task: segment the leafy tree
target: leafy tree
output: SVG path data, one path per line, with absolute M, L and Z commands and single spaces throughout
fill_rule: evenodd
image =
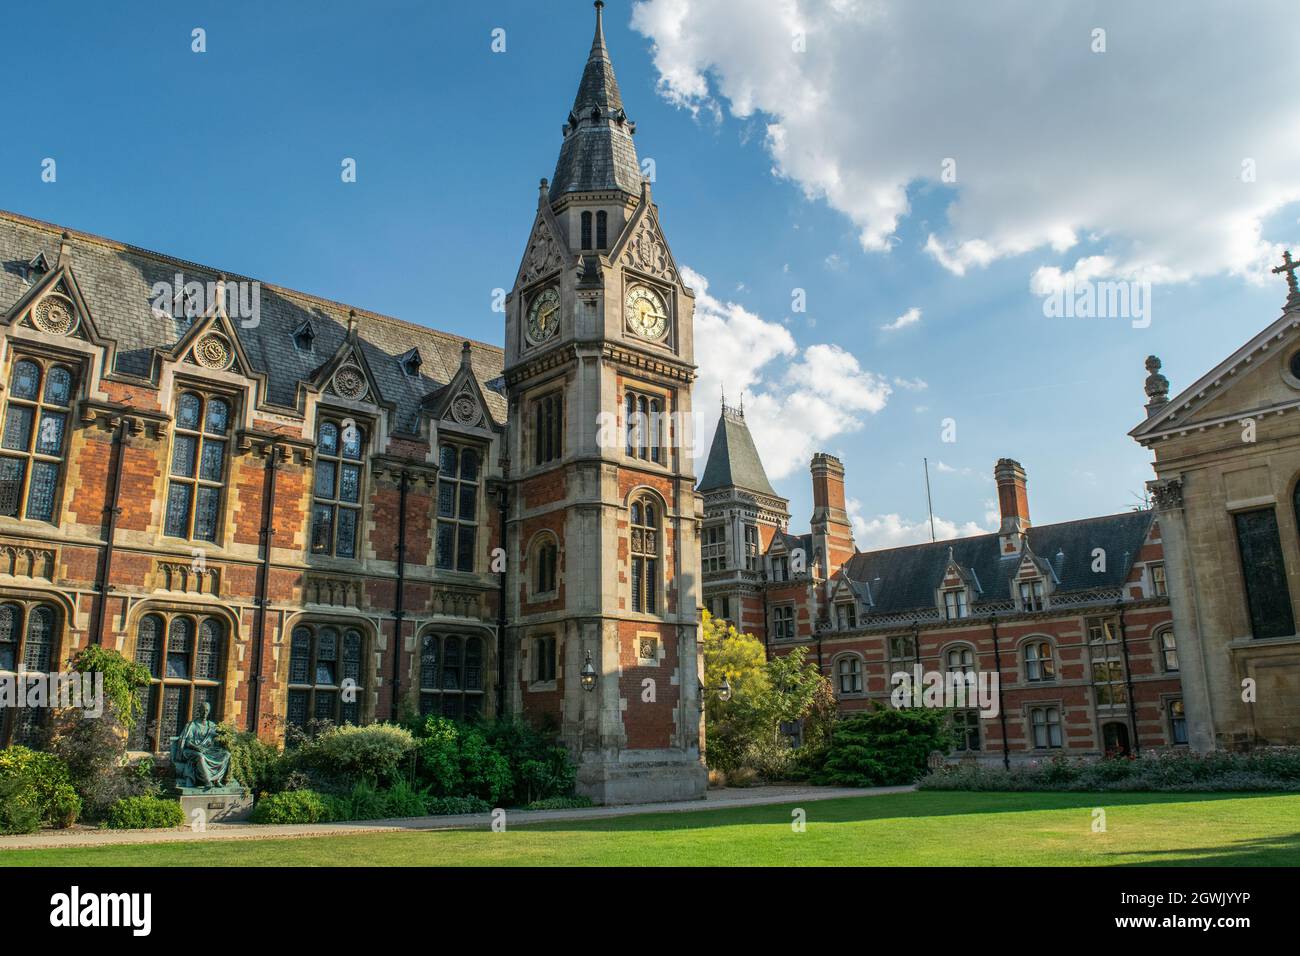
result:
M 146 666 L 125 658 L 116 651 L 99 645 L 91 644 L 77 652 L 69 661 L 74 670 L 82 674 L 102 673 L 106 707 L 121 724 L 126 734 L 130 733 L 143 710 L 140 690 L 150 684 L 150 675 Z

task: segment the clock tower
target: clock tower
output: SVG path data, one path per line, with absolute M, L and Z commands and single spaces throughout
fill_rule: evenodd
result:
M 692 462 L 693 293 L 683 284 L 638 161 L 632 121 L 627 117 L 606 45 L 597 1 L 595 35 L 572 108 L 564 119 L 560 152 L 553 178 L 542 182 L 524 256 L 506 303 L 505 381 L 509 404 L 505 469 L 507 580 L 505 659 L 508 710 L 557 729 L 578 764 L 578 791 L 603 804 L 702 798 L 708 777 L 701 758 L 699 610 L 700 588 L 699 512 Z

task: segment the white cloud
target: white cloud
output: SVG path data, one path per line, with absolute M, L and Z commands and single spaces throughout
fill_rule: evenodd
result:
M 1183 4 L 1174 18 L 1159 4 L 1106 5 L 1107 53 L 1091 52 L 1094 5 L 1045 4 L 1035 0 L 947 5 L 938 17 L 930 4 L 873 0 L 640 0 L 633 9 L 632 26 L 651 39 L 662 95 L 683 107 L 763 122 L 774 172 L 798 185 L 809 199 L 824 201 L 854 222 L 863 249 L 886 252 L 896 242 L 899 223 L 911 213 L 908 189 L 937 187 L 953 192 L 945 223 L 930 233 L 924 247 L 941 266 L 959 275 L 1026 252 L 1059 273 L 1097 268 L 1100 256 L 1110 277 L 1175 281 L 1226 273 L 1264 279 L 1281 246 L 1263 241 L 1261 222 L 1300 196 L 1300 98 L 1272 94 L 1293 86 L 1294 31 L 1279 28 L 1295 11 L 1283 0 L 1228 6 L 1202 1 Z M 955 182 L 940 183 L 941 163 L 955 160 Z M 1098 245 L 1067 262 L 1082 237 Z M 1242 181 L 1247 159 L 1256 171 L 1255 181 Z M 805 52 L 796 52 L 793 36 L 806 36 Z M 1038 285 L 1054 277 L 1036 273 Z
M 929 519 L 924 517 L 916 521 L 909 520 L 896 513 L 880 514 L 868 517 L 863 514 L 860 499 L 851 498 L 846 501 L 846 508 L 852 522 L 855 544 L 861 550 L 876 550 L 931 541 L 931 528 Z M 970 520 L 961 524 L 936 515 L 934 522 L 935 540 L 945 540 L 987 533 L 995 528 L 985 528 Z
M 775 480 L 806 466 L 812 454 L 835 437 L 863 426 L 862 413 L 873 414 L 884 408 L 893 389 L 886 378 L 862 367 L 856 357 L 835 344 L 814 344 L 801 350 L 788 330 L 780 323 L 765 320 L 736 303 L 722 301 L 709 294 L 709 280 L 685 266 L 681 277 L 696 295 L 695 348 L 699 374 L 695 388 L 697 473 L 702 470 L 716 424 L 719 398 L 724 389 L 728 405 L 744 404 L 747 422 L 769 477 Z
M 924 380 L 918 377 L 911 379 L 907 379 L 900 377 L 893 377 L 893 384 L 898 387 L 910 391 L 922 391 L 928 388 L 928 383 Z
M 889 323 L 880 327 L 885 331 L 895 331 L 915 324 L 919 322 L 921 318 L 921 310 L 916 307 L 912 307 Z

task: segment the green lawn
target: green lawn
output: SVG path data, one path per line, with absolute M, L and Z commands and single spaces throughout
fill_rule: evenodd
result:
M 636 816 L 509 827 L 506 832 L 468 831 L 384 833 L 336 837 L 0 851 L 0 865 L 153 865 L 157 866 L 286 865 L 635 865 L 1110 865 L 1119 864 L 1300 866 L 1300 795 L 984 793 L 915 792 L 881 796 L 806 802 L 806 832 L 791 830 L 792 804 Z M 1105 809 L 1106 832 L 1093 832 L 1093 809 Z

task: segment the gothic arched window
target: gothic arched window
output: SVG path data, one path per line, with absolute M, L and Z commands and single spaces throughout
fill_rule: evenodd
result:
M 221 720 L 227 631 L 224 621 L 215 617 L 166 612 L 151 612 L 142 617 L 137 626 L 134 658 L 150 673 L 151 683 L 143 693 L 143 712 L 132 729 L 130 744 L 132 749 L 164 753 L 187 723 L 201 712 L 201 705 L 206 702 L 210 708 L 210 720 Z
M 188 391 L 180 394 L 176 404 L 173 446 L 164 529 L 167 536 L 216 542 L 219 534 L 222 492 L 224 484 L 227 438 L 230 426 L 231 406 L 225 399 Z
M 293 629 L 291 643 L 286 720 L 292 726 L 303 727 L 311 720 L 329 721 L 335 724 L 360 724 L 364 685 L 363 652 L 365 642 L 361 630 L 326 624 L 301 624 Z
M 477 636 L 443 635 L 428 633 L 421 638 L 419 685 L 419 707 L 422 716 L 438 715 L 455 719 L 472 718 L 483 713 L 483 640 Z
M 607 238 L 607 214 L 604 210 L 596 212 L 596 249 L 606 249 L 608 245 Z
M 661 458 L 660 445 L 660 425 L 663 407 L 659 398 L 628 391 L 625 400 L 626 451 L 628 456 L 659 463 Z
M 634 500 L 630 508 L 631 561 L 631 599 L 633 612 L 652 614 L 658 613 L 659 539 L 659 522 L 658 505 L 655 499 L 647 495 Z
M 18 674 L 22 672 L 48 674 L 59 658 L 59 614 L 51 605 L 9 602 L 0 605 L 0 673 Z M 48 708 L 23 706 L 3 708 L 0 712 L 0 745 L 16 744 L 37 745 L 40 730 L 44 726 L 49 712 Z
M 563 441 L 563 406 L 562 393 L 555 391 L 536 399 L 534 403 L 534 429 L 533 436 L 535 465 L 541 465 L 561 458 Z
M 360 521 L 363 480 L 365 431 L 349 418 L 343 421 L 325 420 L 319 426 L 316 452 L 311 547 L 313 553 L 331 555 L 342 558 L 356 558 L 358 550 L 357 540 Z
M 534 549 L 535 572 L 533 580 L 534 590 L 534 597 L 551 594 L 557 590 L 558 547 L 553 539 L 548 536 Z
M 67 366 L 24 357 L 13 364 L 0 449 L 0 515 L 51 522 L 55 520 L 60 479 L 66 454 L 66 429 L 74 388 L 74 374 Z

